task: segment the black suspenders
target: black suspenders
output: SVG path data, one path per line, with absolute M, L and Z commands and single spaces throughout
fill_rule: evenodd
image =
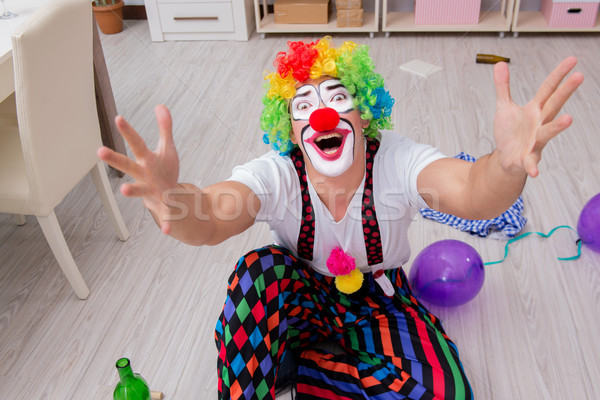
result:
M 362 227 L 368 263 L 371 266 L 383 262 L 383 257 L 381 237 L 376 215 L 373 191 L 373 174 L 372 174 L 374 159 L 379 147 L 379 142 L 371 138 L 367 138 L 366 147 L 366 169 L 365 184 L 362 202 Z M 297 246 L 298 256 L 309 261 L 313 259 L 313 255 L 315 231 L 315 214 L 310 197 L 302 152 L 297 147 L 290 155 L 297 172 L 301 189 L 302 203 L 302 219 L 299 233 Z

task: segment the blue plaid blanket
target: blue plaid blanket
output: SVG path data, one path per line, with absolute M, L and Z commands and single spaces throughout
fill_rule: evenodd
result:
M 423 217 L 442 223 L 447 224 L 459 230 L 483 237 L 490 235 L 495 238 L 505 239 L 514 237 L 522 230 L 528 220 L 522 215 L 524 205 L 521 196 L 508 210 L 498 217 L 490 220 L 469 220 L 460 218 L 453 215 L 444 213 L 427 208 L 420 209 L 420 212 Z M 471 162 L 473 162 L 477 159 L 463 152 L 454 157 Z

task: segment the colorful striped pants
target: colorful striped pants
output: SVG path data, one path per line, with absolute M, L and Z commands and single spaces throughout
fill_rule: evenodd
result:
M 218 399 L 274 399 L 277 369 L 286 351 L 295 354 L 298 366 L 297 399 L 323 399 L 472 399 L 472 392 L 459 359 L 456 347 L 446 335 L 438 319 L 427 311 L 411 294 L 405 275 L 401 268 L 385 272 L 397 289 L 398 296 L 392 299 L 385 296 L 370 274 L 366 274 L 363 287 L 357 292 L 347 296 L 336 289 L 332 278 L 321 275 L 295 258 L 284 248 L 269 246 L 248 253 L 241 258 L 229 280 L 228 295 L 214 334 L 218 351 Z M 332 354 L 312 345 L 324 341 L 334 341 L 344 350 L 344 354 Z

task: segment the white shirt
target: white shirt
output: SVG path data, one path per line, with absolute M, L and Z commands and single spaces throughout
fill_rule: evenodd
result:
M 434 161 L 446 157 L 436 148 L 415 142 L 401 135 L 390 132 L 382 132 L 379 149 L 376 155 L 373 167 L 373 194 L 382 243 L 384 269 L 398 268 L 410 259 L 410 248 L 407 236 L 407 230 L 418 208 L 427 206 L 417 190 L 417 177 L 423 168 Z M 302 216 L 302 203 L 299 179 L 290 157 L 280 155 L 273 150 L 263 156 L 233 169 L 230 179 L 245 184 L 259 197 L 262 206 L 255 220 L 268 223 L 276 243 L 288 249 L 297 256 L 297 244 Z M 315 240 L 312 261 L 303 260 L 323 275 L 332 276 L 325 264 L 333 248 L 340 247 L 348 254 L 355 258 L 357 268 L 364 272 L 372 270 L 368 265 L 363 233 L 361 209 L 365 177 L 351 200 L 345 215 L 339 222 L 335 222 L 330 212 L 321 201 L 308 178 L 308 185 L 315 216 Z

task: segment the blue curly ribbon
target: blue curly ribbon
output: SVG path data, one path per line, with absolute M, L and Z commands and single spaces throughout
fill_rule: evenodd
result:
M 510 244 L 516 241 L 526 237 L 532 234 L 536 234 L 545 238 L 549 238 L 556 230 L 563 228 L 567 228 L 572 230 L 576 232 L 576 230 L 571 227 L 567 225 L 562 225 L 556 227 L 546 234 L 539 232 L 528 232 L 515 237 L 507 241 L 505 248 L 505 252 L 504 256 L 501 260 L 490 262 L 483 263 L 485 266 L 489 265 L 498 264 L 504 261 L 508 257 L 509 247 Z M 558 260 L 564 261 L 577 260 L 581 255 L 582 242 L 580 238 L 576 241 L 577 247 L 577 254 L 573 256 L 569 257 L 558 257 Z

